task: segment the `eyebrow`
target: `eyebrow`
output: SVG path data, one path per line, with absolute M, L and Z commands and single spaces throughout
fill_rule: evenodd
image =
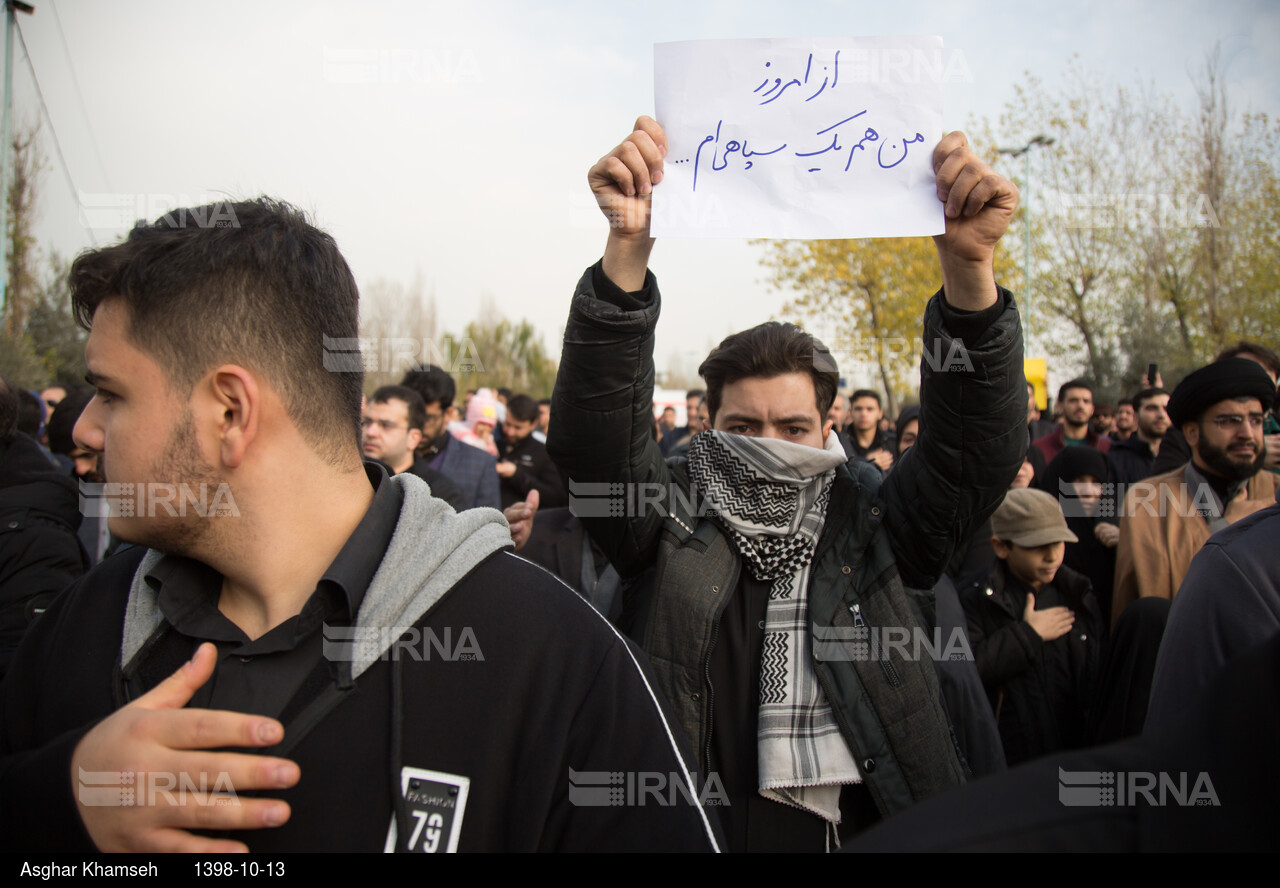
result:
M 94 372 L 90 370 L 85 373 L 84 380 L 91 386 L 98 387 L 103 384 L 111 384 L 114 380 L 111 378 Z
M 812 417 L 804 415 L 795 415 L 797 416 L 783 417 L 773 420 L 773 424 L 778 425 L 812 425 L 813 421 Z M 722 418 L 727 422 L 761 423 L 762 422 L 758 417 L 740 414 L 728 414 Z

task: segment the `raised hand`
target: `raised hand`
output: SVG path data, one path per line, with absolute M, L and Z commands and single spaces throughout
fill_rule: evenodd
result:
M 938 198 L 945 204 L 945 233 L 934 237 L 941 264 L 949 302 L 960 308 L 979 309 L 994 304 L 996 294 L 992 264 L 995 246 L 1010 224 L 1019 196 L 1018 188 L 1009 180 L 998 174 L 972 151 L 964 133 L 955 130 L 944 137 L 934 149 L 933 160 Z
M 604 270 L 607 276 L 624 290 L 633 291 L 642 288 L 652 243 L 649 236 L 650 200 L 653 186 L 663 178 L 663 159 L 667 151 L 665 133 L 654 119 L 642 115 L 636 120 L 633 132 L 617 146 L 593 165 L 588 172 L 588 182 L 602 211 L 610 224 L 610 234 L 604 257 Z

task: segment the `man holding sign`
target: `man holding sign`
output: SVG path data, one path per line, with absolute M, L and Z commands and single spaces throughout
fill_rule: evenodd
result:
M 611 225 L 603 259 L 581 278 L 573 301 L 555 393 L 549 451 L 570 480 L 571 505 L 622 575 L 635 579 L 626 594 L 622 625 L 647 651 L 705 771 L 724 784 L 730 803 L 719 810 L 734 850 L 821 850 L 865 825 L 966 779 L 930 659 L 967 655 L 967 642 L 946 638 L 933 648 L 905 588 L 930 589 L 956 543 L 993 512 L 1022 463 L 1027 443 L 1021 331 L 1012 296 L 995 283 L 991 256 L 1017 204 L 1017 189 L 979 160 L 962 133 L 952 132 L 931 150 L 937 195 L 945 207 L 945 233 L 935 236 L 944 287 L 924 309 L 924 352 L 968 355 L 963 367 L 922 368 L 920 435 L 885 481 L 868 465 L 849 465 L 826 417 L 839 380 L 835 364 L 823 344 L 793 325 L 770 323 L 728 337 L 703 363 L 711 431 L 695 437 L 686 461 L 665 462 L 651 437 L 654 331 L 661 305 L 656 280 L 646 269 L 651 249 L 649 197 L 664 178 L 667 136 L 655 120 L 641 116 L 630 136 L 589 170 L 589 183 Z

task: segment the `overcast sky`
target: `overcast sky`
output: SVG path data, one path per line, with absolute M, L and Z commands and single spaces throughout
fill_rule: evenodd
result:
M 407 283 L 420 271 L 436 296 L 444 327 L 458 332 L 487 297 L 506 315 L 530 319 L 556 353 L 574 282 L 601 252 L 606 230 L 585 186 L 586 169 L 627 134 L 636 115 L 653 112 L 652 46 L 656 42 L 716 38 L 940 34 L 958 75 L 945 84 L 944 126 L 957 129 L 974 115 L 995 119 L 1026 70 L 1053 85 L 1072 56 L 1118 83 L 1148 83 L 1191 102 L 1190 73 L 1220 40 L 1235 109 L 1280 113 L 1280 4 L 1268 2 L 914 2 L 654 2 L 630 5 L 596 2 L 110 2 L 59 0 L 33 0 L 37 11 L 20 22 L 76 191 L 69 186 L 44 123 L 49 165 L 37 237 L 68 255 L 119 234 L 85 227 L 122 206 L 126 215 L 153 216 L 177 204 L 269 193 L 306 209 L 336 238 L 362 287 L 381 277 Z M 724 334 L 777 316 L 786 297 L 764 285 L 758 248 L 737 240 L 669 240 L 658 245 L 652 262 L 665 296 L 657 353 L 660 368 L 676 353 L 693 364 Z M 38 104 L 20 48 L 14 69 L 17 118 L 35 119 Z

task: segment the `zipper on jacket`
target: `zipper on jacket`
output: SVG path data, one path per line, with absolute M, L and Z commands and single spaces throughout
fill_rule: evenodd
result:
M 703 780 L 709 779 L 710 769 L 711 742 L 714 717 L 713 707 L 714 693 L 710 675 L 710 659 L 718 634 L 718 619 L 713 625 L 707 657 L 704 661 L 704 680 L 707 697 L 705 702 L 707 715 L 703 767 Z
M 850 607 L 853 617 L 855 628 L 865 628 L 869 630 L 871 650 L 872 654 L 880 663 L 890 685 L 896 688 L 901 686 L 901 675 L 887 656 L 880 656 L 878 643 L 873 628 L 868 625 L 861 614 L 860 604 L 855 603 Z

